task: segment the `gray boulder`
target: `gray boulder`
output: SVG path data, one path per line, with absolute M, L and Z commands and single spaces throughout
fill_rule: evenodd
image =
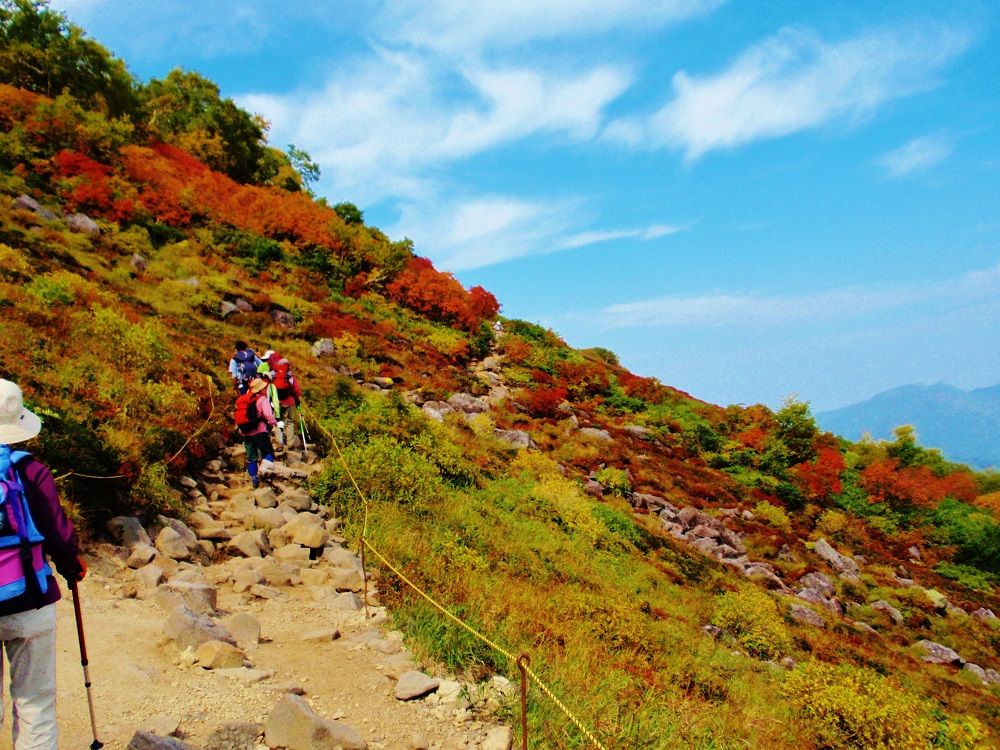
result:
M 175 608 L 164 624 L 164 634 L 175 642 L 180 649 L 190 648 L 195 649 L 204 642 L 215 640 L 236 645 L 235 639 L 224 627 L 206 615 L 196 614 L 186 607 L 182 605 Z
M 790 616 L 797 623 L 814 627 L 825 628 L 826 624 L 822 617 L 817 613 L 811 609 L 802 605 L 792 604 L 790 608 Z
M 448 399 L 448 403 L 454 410 L 470 414 L 484 413 L 490 410 L 490 405 L 484 400 L 467 393 L 455 393 Z
M 902 624 L 904 620 L 902 613 L 885 600 L 879 600 L 872 603 L 871 607 L 876 610 L 884 613 L 888 615 L 896 625 Z
M 529 433 L 523 430 L 510 430 L 496 429 L 493 434 L 499 441 L 514 449 L 526 449 L 532 446 L 532 441 Z
M 312 346 L 311 351 L 314 357 L 320 357 L 331 356 L 335 354 L 335 346 L 333 340 L 329 338 L 324 338 L 315 342 Z
M 264 741 L 270 747 L 279 747 L 291 750 L 334 750 L 338 747 L 342 750 L 367 750 L 367 744 L 359 732 L 347 724 L 326 719 L 317 715 L 304 699 L 295 695 L 285 695 L 275 706 L 267 718 L 264 730 Z
M 414 670 L 401 675 L 397 683 L 394 694 L 398 700 L 405 701 L 417 699 L 437 690 L 440 684 L 439 680 L 432 678 L 420 671 Z
M 162 737 L 150 732 L 140 730 L 135 733 L 127 746 L 127 750 L 190 750 L 191 746 L 173 737 Z
M 100 235 L 100 229 L 95 221 L 85 214 L 81 213 L 75 213 L 66 217 L 66 224 L 72 230 L 86 235 L 93 238 Z
M 613 442 L 613 437 L 606 430 L 590 427 L 583 427 L 578 431 L 581 436 L 591 439 L 603 442 Z
M 856 562 L 851 558 L 836 551 L 825 539 L 822 538 L 814 543 L 814 551 L 834 569 L 840 577 L 847 579 L 855 579 L 860 573 L 860 569 Z
M 932 641 L 924 639 L 919 641 L 915 644 L 919 650 L 923 650 L 924 654 L 921 658 L 925 662 L 937 664 L 949 664 L 957 667 L 961 667 L 965 664 L 965 660 L 956 652 L 952 649 Z

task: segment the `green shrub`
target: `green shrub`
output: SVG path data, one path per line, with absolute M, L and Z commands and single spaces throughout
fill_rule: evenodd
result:
M 728 632 L 752 655 L 764 658 L 774 658 L 780 656 L 790 648 L 790 640 L 785 626 L 779 616 L 777 604 L 771 596 L 761 590 L 748 587 L 736 592 L 726 592 L 718 597 L 712 623 Z
M 607 505 L 596 503 L 592 507 L 592 513 L 606 528 L 612 537 L 622 542 L 642 548 L 646 545 L 643 535 L 633 521 L 626 514 Z
M 953 580 L 971 589 L 986 592 L 990 592 L 993 586 L 1000 582 L 1000 577 L 982 571 L 975 567 L 955 563 L 941 562 L 934 567 L 935 572 L 948 579 Z
M 1000 574 L 1000 525 L 989 511 L 977 508 L 962 502 L 948 498 L 941 503 L 932 515 L 932 520 L 949 543 L 957 545 L 955 561 L 995 574 Z
M 780 530 L 787 532 L 791 527 L 789 518 L 784 508 L 772 504 L 764 501 L 760 501 L 754 506 L 753 511 L 756 518 Z
M 56 278 L 49 276 L 39 276 L 32 280 L 26 287 L 26 291 L 48 305 L 56 304 L 69 305 L 73 303 L 75 298 L 66 278 Z
M 819 746 L 831 748 L 856 748 L 860 750 L 926 750 L 939 729 L 932 717 L 932 704 L 903 690 L 900 686 L 870 670 L 847 665 L 834 666 L 813 660 L 791 672 L 782 689 L 783 694 L 814 730 Z
M 145 465 L 138 478 L 131 487 L 130 499 L 134 507 L 139 508 L 150 513 L 165 512 L 163 513 L 178 512 L 182 509 L 182 503 L 176 499 L 175 491 L 169 486 L 167 468 L 163 461 Z
M 595 479 L 601 486 L 605 492 L 622 497 L 626 496 L 631 493 L 632 489 L 627 473 L 623 470 L 612 467 L 607 467 L 596 472 Z
M 404 505 L 423 510 L 446 493 L 440 473 L 429 461 L 391 438 L 375 437 L 365 443 L 348 445 L 342 453 L 350 473 L 338 461 L 333 463 L 319 479 L 316 491 L 317 502 L 356 511 L 358 499 L 351 475 L 369 501 Z

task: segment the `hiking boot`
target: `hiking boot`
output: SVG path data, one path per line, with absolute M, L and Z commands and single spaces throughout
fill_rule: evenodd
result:
M 251 483 L 253 488 L 255 489 L 259 487 L 260 485 L 260 481 L 259 477 L 255 476 L 251 478 Z

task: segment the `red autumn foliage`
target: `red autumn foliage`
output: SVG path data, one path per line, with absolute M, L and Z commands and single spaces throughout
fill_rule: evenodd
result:
M 437 271 L 429 259 L 421 257 L 414 257 L 409 260 L 405 269 L 387 286 L 386 291 L 390 299 L 414 310 L 434 320 L 450 324 L 469 332 L 475 331 L 483 321 L 495 316 L 500 308 L 494 296 L 479 286 L 468 292 L 451 274 Z
M 763 451 L 769 436 L 768 432 L 759 427 L 754 427 L 743 431 L 735 435 L 735 439 L 744 446 L 759 452 Z
M 959 471 L 939 478 L 926 466 L 901 467 L 896 459 L 883 459 L 874 462 L 861 473 L 861 483 L 873 502 L 888 502 L 894 504 L 928 507 L 949 496 L 970 503 L 977 496 L 974 478 L 967 471 Z
M 574 401 L 583 401 L 606 393 L 611 384 L 611 379 L 607 365 L 601 362 L 586 361 L 584 362 L 564 362 L 559 365 L 559 379 L 566 384 L 570 394 Z
M 846 467 L 843 456 L 839 451 L 827 446 L 817 448 L 817 456 L 813 461 L 801 463 L 791 468 L 791 473 L 797 486 L 810 500 L 821 500 L 842 491 L 841 474 Z
M 624 371 L 618 374 L 618 380 L 628 396 L 641 399 L 649 403 L 656 403 L 663 400 L 670 391 L 654 378 L 641 377 L 628 372 Z
M 568 394 L 567 389 L 560 387 L 547 387 L 532 391 L 522 392 L 522 400 L 528 410 L 534 417 L 553 417 L 557 415 L 559 405 L 565 401 Z

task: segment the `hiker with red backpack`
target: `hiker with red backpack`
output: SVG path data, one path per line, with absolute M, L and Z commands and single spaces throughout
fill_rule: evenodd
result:
M 269 435 L 269 429 L 277 424 L 267 392 L 269 383 L 265 378 L 255 377 L 250 380 L 246 392 L 237 397 L 235 411 L 235 421 L 243 440 L 247 458 L 247 470 L 253 487 L 257 488 L 261 482 L 258 475 L 259 461 L 274 461 L 274 452 Z
M 236 341 L 235 346 L 235 352 L 229 363 L 229 372 L 239 394 L 245 394 L 250 380 L 256 376 L 258 367 L 261 363 L 261 360 L 245 341 Z
M 271 373 L 271 380 L 276 391 L 280 410 L 280 415 L 285 433 L 283 442 L 291 446 L 296 438 L 296 430 L 297 408 L 302 398 L 302 392 L 300 383 L 292 371 L 289 360 L 273 350 L 268 350 L 262 358 L 269 368 Z
M 25 748 L 57 749 L 56 698 L 56 603 L 62 596 L 47 557 L 72 588 L 86 576 L 87 568 L 82 558 L 74 528 L 61 507 L 54 479 L 46 466 L 24 451 L 11 451 L 10 445 L 34 438 L 41 430 L 40 418 L 23 406 L 22 392 L 15 383 L 0 378 L 0 638 L 10 666 L 10 691 L 12 699 L 13 747 L 17 750 Z

